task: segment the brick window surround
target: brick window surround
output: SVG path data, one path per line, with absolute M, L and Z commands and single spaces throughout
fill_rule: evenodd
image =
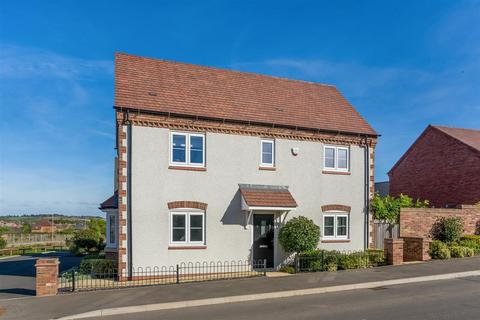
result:
M 207 204 L 205 203 L 200 202 L 196 201 L 171 201 L 173 202 L 168 202 L 168 209 L 173 210 L 171 209 L 186 208 L 198 209 L 201 210 L 206 211 L 207 207 Z
M 331 211 L 339 211 L 346 212 L 350 213 L 351 209 L 351 207 L 349 206 L 337 204 L 327 204 L 329 205 L 325 205 L 321 206 L 322 212 Z

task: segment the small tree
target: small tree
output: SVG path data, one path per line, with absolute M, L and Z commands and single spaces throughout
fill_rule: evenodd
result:
M 22 232 L 23 234 L 27 234 L 31 233 L 31 226 L 30 224 L 25 222 L 25 223 L 22 224 Z
M 462 218 L 458 217 L 443 217 L 433 225 L 432 232 L 434 238 L 447 243 L 451 243 L 458 242 L 463 232 L 463 223 Z
M 312 220 L 302 216 L 296 217 L 288 221 L 281 229 L 279 235 L 279 241 L 286 252 L 292 253 L 296 252 L 296 253 L 315 249 L 317 247 L 320 237 L 320 228 Z
M 429 206 L 429 202 L 426 200 L 422 200 L 417 199 L 415 202 L 411 197 L 401 194 L 396 198 L 389 195 L 381 197 L 376 193 L 373 198 L 371 202 L 371 208 L 375 219 L 386 220 L 391 223 L 398 223 L 401 208 L 424 208 Z
M 2 234 L 10 232 L 10 228 L 9 227 L 5 227 L 4 226 L 0 227 L 0 234 Z
M 70 241 L 70 249 L 73 253 L 78 254 L 86 253 L 91 252 L 97 252 L 103 249 L 103 240 L 99 234 L 94 230 L 90 229 L 78 230 Z
M 104 219 L 100 218 L 93 218 L 91 219 L 90 219 L 87 226 L 88 226 L 88 229 L 94 230 L 99 236 L 103 236 L 104 239 L 106 235 L 106 222 Z

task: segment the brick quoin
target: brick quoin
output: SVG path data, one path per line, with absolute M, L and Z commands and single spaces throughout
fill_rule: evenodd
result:
M 389 173 L 390 187 L 390 195 L 397 196 L 402 193 L 410 196 L 415 199 L 424 199 L 429 200 L 431 205 L 437 207 L 454 207 L 461 204 L 474 204 L 480 201 L 480 152 L 435 127 L 429 126 L 406 153 L 392 169 Z

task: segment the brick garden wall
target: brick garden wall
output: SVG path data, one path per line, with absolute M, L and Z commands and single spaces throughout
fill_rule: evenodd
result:
M 463 205 L 456 209 L 428 208 L 402 208 L 400 215 L 400 237 L 417 237 L 432 238 L 431 229 L 437 221 L 443 217 L 461 217 L 463 220 L 465 234 L 474 234 L 480 232 L 480 207 L 469 205 Z

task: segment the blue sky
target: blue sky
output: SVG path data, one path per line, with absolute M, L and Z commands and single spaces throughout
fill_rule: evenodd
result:
M 0 4 L 0 214 L 41 213 L 98 214 L 98 204 L 112 193 L 114 145 L 113 82 L 113 53 L 117 51 L 166 59 L 332 84 L 336 85 L 381 135 L 376 154 L 376 180 L 385 180 L 387 171 L 429 123 L 479 129 L 480 122 L 480 1 L 261 1 L 23 1 L 2 0 Z

